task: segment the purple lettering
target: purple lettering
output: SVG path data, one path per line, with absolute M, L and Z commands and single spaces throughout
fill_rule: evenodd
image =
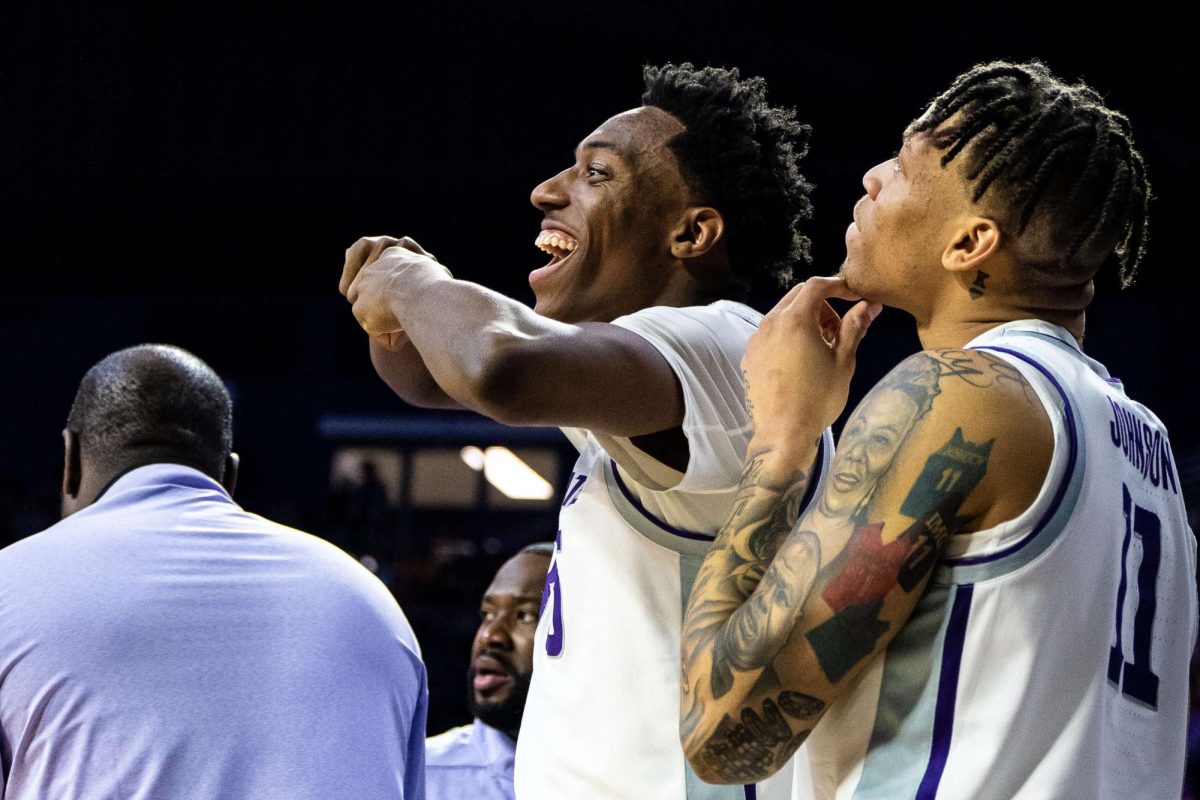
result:
M 1121 423 L 1119 410 L 1115 402 L 1111 398 L 1107 398 L 1113 413 L 1113 418 L 1110 422 L 1110 435 L 1114 446 L 1121 447 L 1122 441 L 1120 430 Z

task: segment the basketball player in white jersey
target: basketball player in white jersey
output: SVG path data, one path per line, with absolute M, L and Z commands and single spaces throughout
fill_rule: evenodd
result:
M 964 73 L 905 133 L 899 156 L 870 169 L 848 233 L 841 277 L 811 280 L 789 293 L 764 320 L 744 359 L 755 427 L 739 501 L 696 580 L 685 623 L 682 735 L 689 758 L 704 779 L 739 783 L 769 776 L 807 737 L 814 785 L 797 787 L 797 798 L 1177 798 L 1182 783 L 1189 657 L 1196 637 L 1195 552 L 1168 438 L 1161 422 L 1080 348 L 1093 276 L 1113 256 L 1127 285 L 1143 254 L 1149 186 L 1126 119 L 1083 84 L 1066 85 L 1039 64 L 991 63 Z M 843 409 L 856 347 L 881 302 L 913 314 L 923 347 L 880 382 L 850 418 L 819 500 L 792 526 L 780 509 L 809 486 L 817 433 Z M 839 319 L 824 300 L 867 298 Z
M 768 106 L 762 79 L 741 80 L 736 71 L 669 66 L 647 69 L 644 106 L 610 118 L 577 147 L 574 164 L 535 188 L 531 201 L 545 215 L 536 242 L 552 259 L 530 275 L 536 309 L 457 279 L 410 240 L 364 239 L 349 249 L 341 287 L 371 339 L 376 370 L 402 398 L 419 405 L 469 408 L 508 424 L 558 424 L 581 451 L 563 498 L 561 522 L 535 645 L 533 679 L 517 747 L 515 783 L 517 798 L 730 798 L 787 796 L 790 775 L 765 789 L 703 785 L 689 769 L 678 738 L 680 636 L 684 603 L 701 560 L 732 504 L 750 430 L 738 364 L 761 315 L 734 300 L 756 273 L 785 277 L 808 244 L 796 227 L 809 211 L 808 186 L 796 168 L 809 132 L 790 111 Z M 830 448 L 828 442 L 809 459 L 820 473 Z

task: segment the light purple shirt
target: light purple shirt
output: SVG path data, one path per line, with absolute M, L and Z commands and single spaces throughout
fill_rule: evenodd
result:
M 350 557 L 320 539 L 246 513 L 212 479 L 188 467 L 158 463 L 122 475 L 95 503 L 43 532 L 0 551 L 0 794 L 7 800 L 66 798 L 72 800 L 249 799 L 325 800 L 342 798 L 421 800 L 424 796 L 425 672 L 411 628 L 386 588 Z
M 475 719 L 472 725 L 458 727 L 428 739 L 426 745 L 427 800 L 514 800 L 513 773 L 515 742 L 504 733 Z

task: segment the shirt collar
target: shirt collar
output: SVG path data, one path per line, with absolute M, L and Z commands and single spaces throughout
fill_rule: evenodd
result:
M 133 468 L 116 477 L 100 494 L 93 504 L 108 500 L 129 492 L 155 486 L 172 486 L 189 489 L 215 492 L 228 503 L 234 502 L 224 487 L 211 477 L 192 467 L 171 463 L 156 463 Z
M 1082 349 L 1071 333 L 1064 327 L 1039 319 L 1026 319 L 1010 321 L 994 327 L 978 336 L 965 346 L 969 348 L 985 342 L 989 343 L 994 339 L 1009 333 L 1023 332 L 1030 333 L 1057 340 L 1069 348 L 1082 354 Z
M 482 722 L 477 717 L 473 723 L 473 733 L 478 743 L 479 748 L 485 756 L 490 766 L 511 776 L 513 770 L 516 744 L 507 734 Z

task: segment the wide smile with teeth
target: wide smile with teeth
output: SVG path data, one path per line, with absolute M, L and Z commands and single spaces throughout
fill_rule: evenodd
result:
M 535 241 L 535 246 L 552 256 L 551 264 L 555 264 L 568 256 L 577 248 L 578 244 L 574 238 L 559 230 L 550 229 L 541 231 Z

